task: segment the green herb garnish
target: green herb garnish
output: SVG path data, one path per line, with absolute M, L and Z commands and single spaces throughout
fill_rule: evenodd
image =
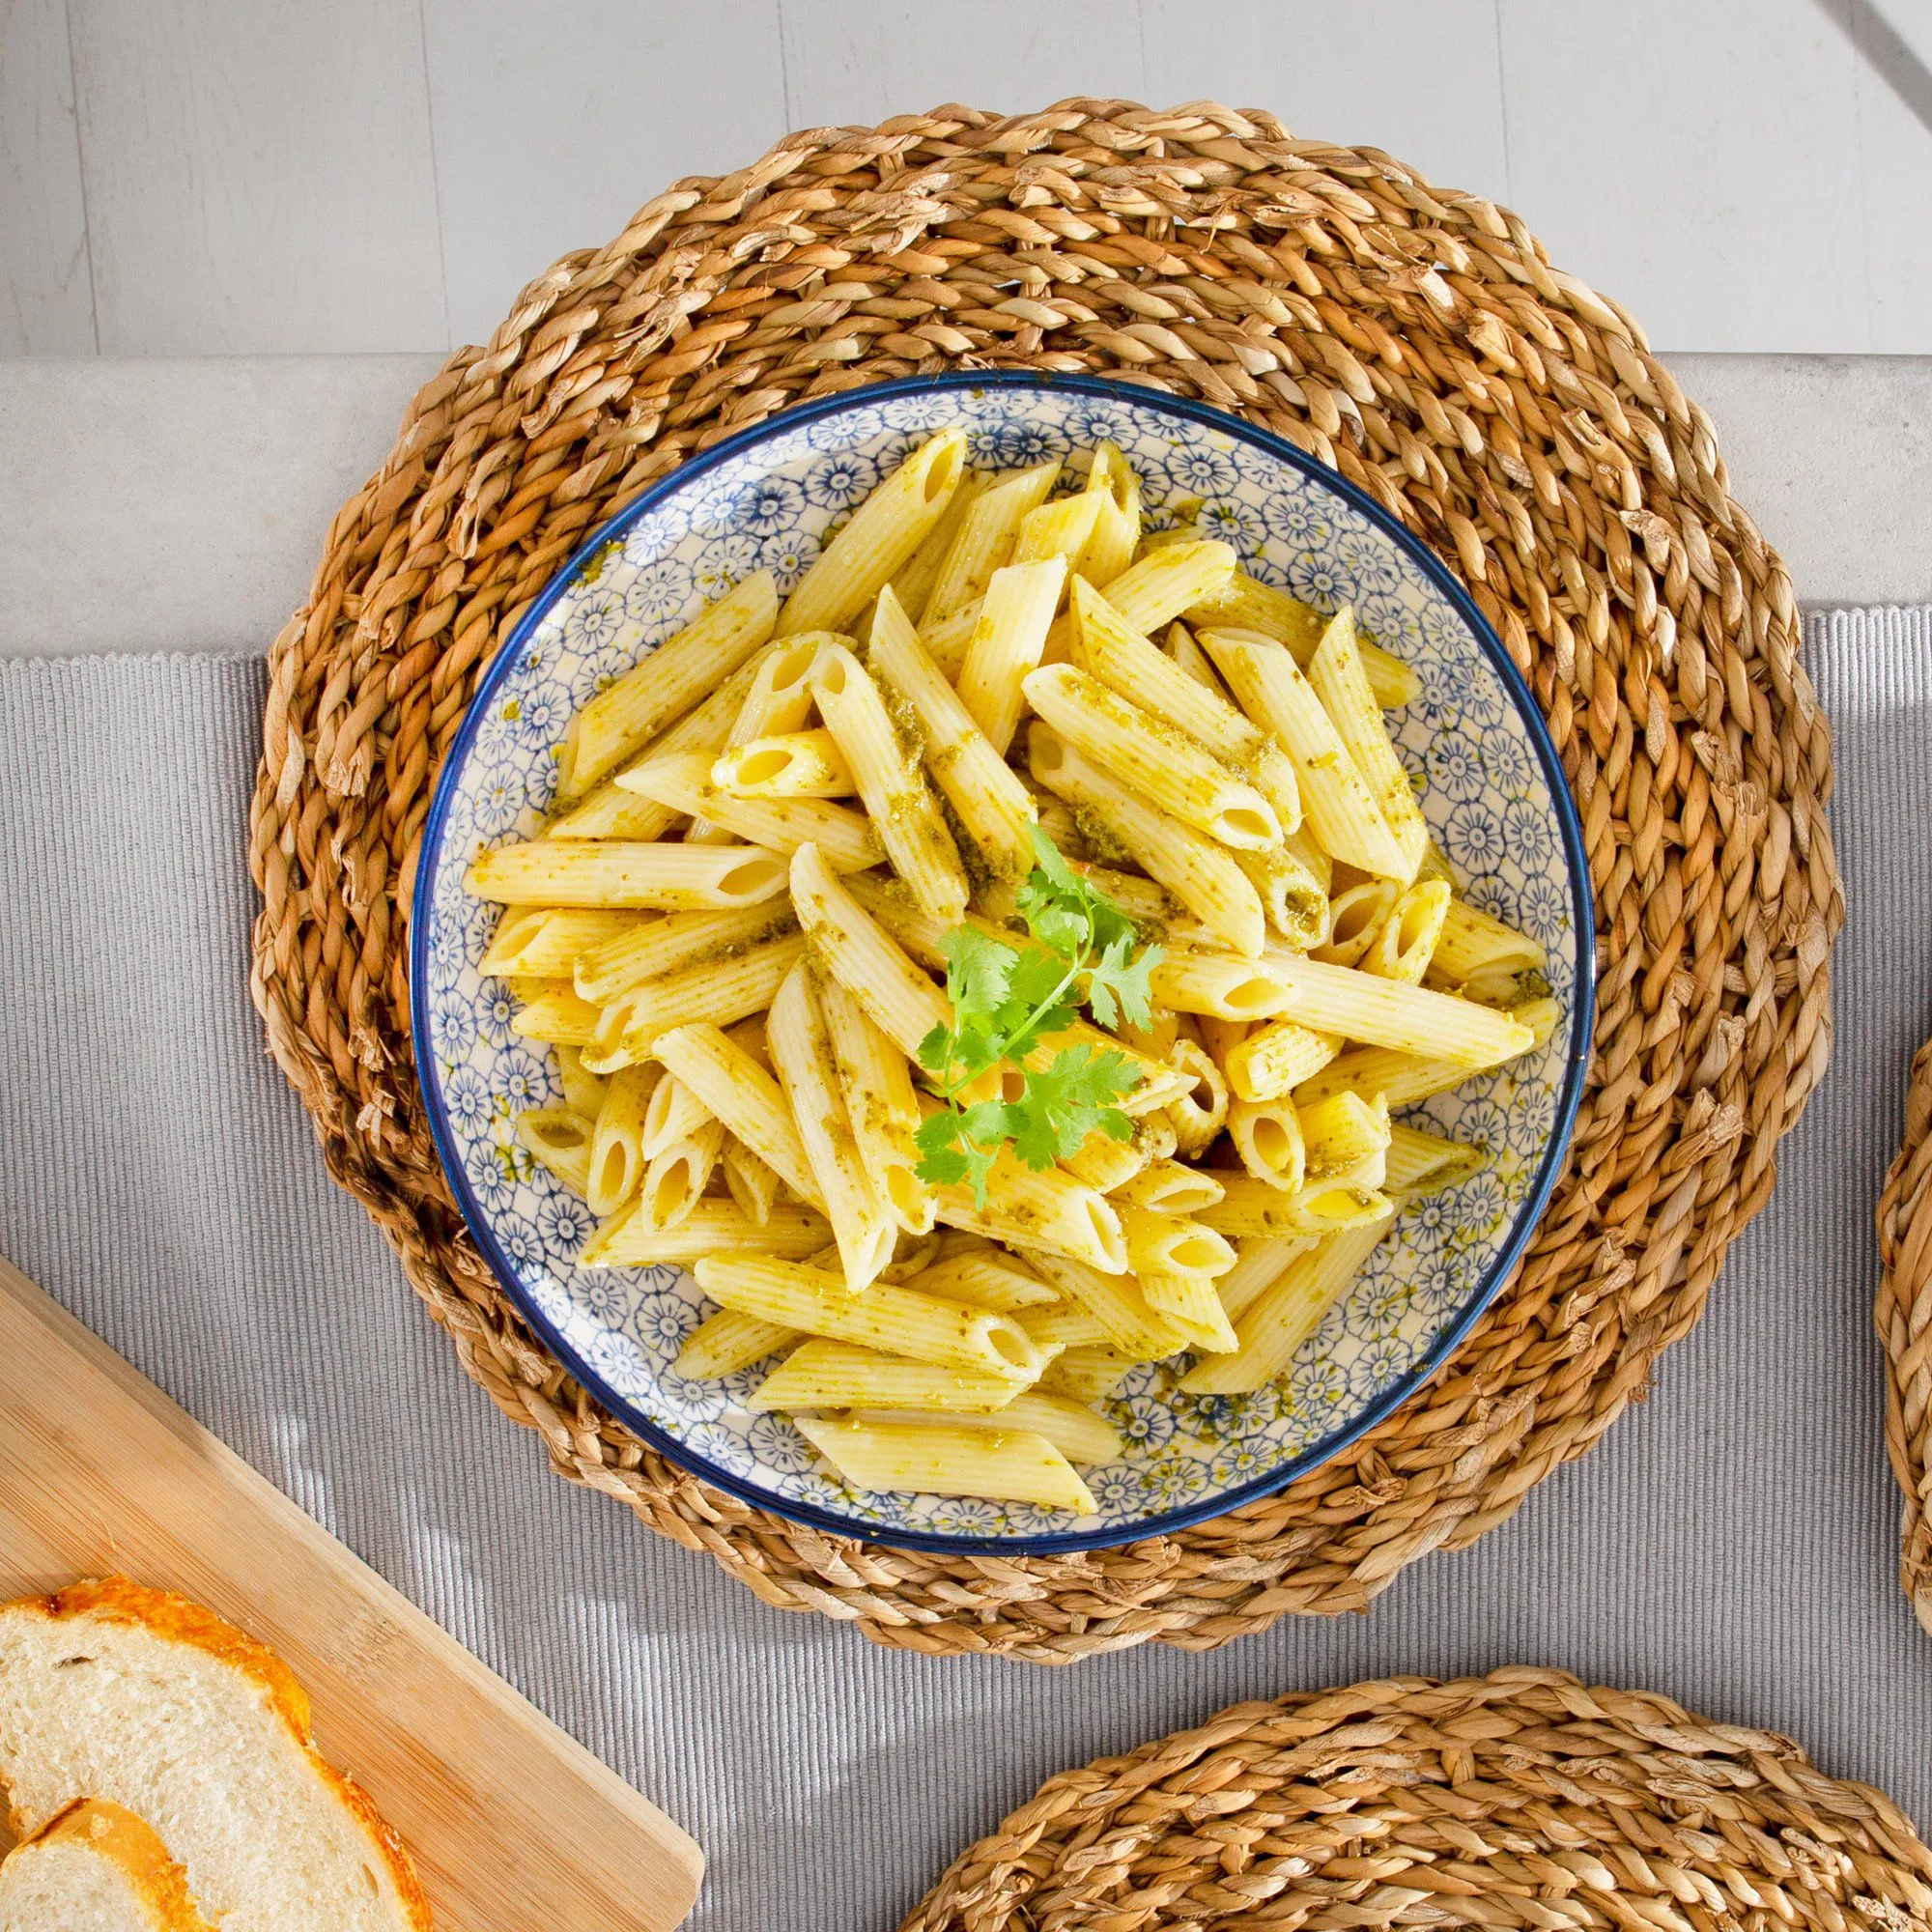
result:
M 1011 945 L 975 926 L 956 927 L 945 940 L 952 1026 L 933 1028 L 917 1054 L 947 1104 L 921 1125 L 919 1177 L 937 1185 L 971 1181 L 979 1206 L 985 1204 L 987 1178 L 1003 1146 L 1033 1170 L 1043 1171 L 1075 1151 L 1095 1130 L 1122 1142 L 1134 1131 L 1129 1117 L 1114 1103 L 1136 1089 L 1141 1078 L 1123 1053 L 1088 1044 L 1063 1049 L 1044 1067 L 1026 1071 L 1019 1098 L 984 1100 L 961 1107 L 956 1097 L 985 1071 L 1004 1063 L 1018 1065 L 1039 1042 L 1072 1026 L 1084 999 L 1100 1026 L 1150 1023 L 1151 969 L 1164 954 L 1157 945 L 1134 954 L 1138 930 L 1118 905 L 1069 867 L 1050 838 L 1034 829 L 1037 865 L 1017 896 L 1017 908 L 1036 946 Z

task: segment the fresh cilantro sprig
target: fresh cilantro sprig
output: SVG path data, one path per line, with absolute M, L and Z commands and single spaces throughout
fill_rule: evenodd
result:
M 1007 1063 L 1018 1067 L 1038 1043 L 1069 1029 L 1085 1002 L 1100 1026 L 1149 1024 L 1151 970 L 1164 954 L 1157 945 L 1133 955 L 1139 934 L 1116 903 L 1069 866 L 1049 838 L 1035 829 L 1036 865 L 1016 900 L 1035 946 L 1009 943 L 973 925 L 955 928 L 945 940 L 952 1025 L 934 1028 L 921 1043 L 918 1056 L 947 1105 L 924 1121 L 917 1136 L 923 1157 L 917 1174 L 933 1184 L 970 1183 L 983 1208 L 989 1173 L 1004 1146 L 1030 1169 L 1045 1170 L 1075 1151 L 1095 1130 L 1122 1142 L 1133 1133 L 1128 1116 L 1114 1103 L 1135 1090 L 1140 1078 L 1123 1053 L 1086 1044 L 1061 1049 L 1045 1066 L 1025 1071 L 1019 1098 L 959 1103 L 959 1095 L 989 1069 Z

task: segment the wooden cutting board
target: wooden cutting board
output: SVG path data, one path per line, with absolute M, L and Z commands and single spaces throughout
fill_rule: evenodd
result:
M 0 1258 L 0 1598 L 41 1592 L 112 1571 L 198 1599 L 280 1653 L 313 1698 L 318 1747 L 364 1786 L 409 1846 L 444 1932 L 668 1932 L 690 1910 L 704 1863 L 694 1840 L 497 1677 L 9 1264 Z

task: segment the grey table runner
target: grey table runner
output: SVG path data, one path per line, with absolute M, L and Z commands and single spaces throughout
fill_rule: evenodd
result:
M 953 1855 L 1055 1770 L 1199 1720 L 1226 1702 L 1376 1675 L 1541 1663 L 1665 1692 L 1720 1719 L 1790 1731 L 1831 1773 L 1881 1783 L 1932 1834 L 1932 1650 L 1894 1584 L 1896 1503 L 1883 1456 L 1870 1209 L 1898 1135 L 1906 1065 L 1932 1018 L 1932 612 L 1883 611 L 1814 618 L 1809 662 L 1838 733 L 1833 819 L 1850 914 L 1838 953 L 1834 1069 L 1787 1147 L 1776 1197 L 1735 1249 L 1705 1321 L 1662 1363 L 1651 1397 L 1470 1552 L 1422 1561 L 1362 1619 L 1296 1621 L 1202 1657 L 1151 1646 L 1065 1669 L 883 1653 L 829 1621 L 770 1611 L 703 1559 L 652 1537 L 617 1506 L 554 1479 L 537 1447 L 468 1383 L 359 1209 L 328 1182 L 305 1118 L 266 1055 L 245 990 L 249 894 L 242 838 L 263 691 L 260 663 L 187 657 L 0 662 L 0 1248 L 521 1690 L 696 1834 L 713 1861 L 694 1926 L 704 1932 L 838 1932 L 890 1927 Z

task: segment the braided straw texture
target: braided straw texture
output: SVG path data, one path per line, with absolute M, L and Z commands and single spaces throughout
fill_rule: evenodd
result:
M 1361 1928 L 1440 1924 L 1658 1932 L 1932 1927 L 1932 1854 L 1882 1792 L 1822 1776 L 1788 1738 L 1702 1719 L 1657 1694 L 1594 1688 L 1554 1670 L 1512 1668 L 1449 1683 L 1410 1676 L 1233 1706 L 1203 1726 L 1050 1778 L 1034 1797 L 953 1862 L 900 1932 L 1151 1932 L 1158 1926 Z
M 1905 1133 L 1901 1151 L 1889 1169 L 1876 1213 L 1882 1270 L 1875 1314 L 1887 1366 L 1887 1449 L 1904 1498 L 1901 1524 L 1901 1582 L 1922 1626 L 1932 1634 L 1932 1040 L 1915 1056 L 1907 1099 Z
M 1079 99 L 1011 120 L 960 108 L 793 135 L 742 173 L 678 183 L 604 249 L 568 256 L 527 288 L 487 347 L 460 349 L 410 407 L 393 452 L 335 518 L 310 597 L 274 643 L 250 855 L 261 896 L 251 983 L 274 1054 L 316 1120 L 332 1172 L 375 1215 L 470 1374 L 512 1417 L 540 1431 L 557 1469 L 625 1501 L 653 1528 L 715 1558 L 771 1604 L 854 1621 L 872 1639 L 929 1652 L 1004 1651 L 1049 1662 L 1156 1638 L 1205 1649 L 1295 1612 L 1358 1610 L 1419 1555 L 1482 1536 L 1641 1393 L 1658 1353 L 1694 1324 L 1729 1241 L 1769 1197 L 1776 1140 L 1793 1124 L 1830 1052 L 1827 960 L 1843 910 L 1827 827 L 1830 735 L 1798 658 L 1799 620 L 1786 570 L 1729 495 L 1711 428 L 1617 307 L 1552 268 L 1517 217 L 1471 196 L 1434 189 L 1383 154 L 1295 141 L 1268 115 Z M 1524 1263 L 1456 1360 L 1399 1414 L 1293 1488 L 1198 1529 L 1117 1550 L 1033 1561 L 919 1554 L 826 1538 L 706 1490 L 614 1424 L 534 1341 L 464 1232 L 438 1166 L 412 1064 L 404 954 L 410 887 L 434 779 L 480 669 L 550 577 L 603 520 L 690 455 L 796 401 L 869 381 L 955 366 L 1101 372 L 1235 411 L 1309 449 L 1399 515 L 1457 567 L 1538 695 L 1583 814 L 1600 921 L 1596 1058 L 1569 1168 Z

